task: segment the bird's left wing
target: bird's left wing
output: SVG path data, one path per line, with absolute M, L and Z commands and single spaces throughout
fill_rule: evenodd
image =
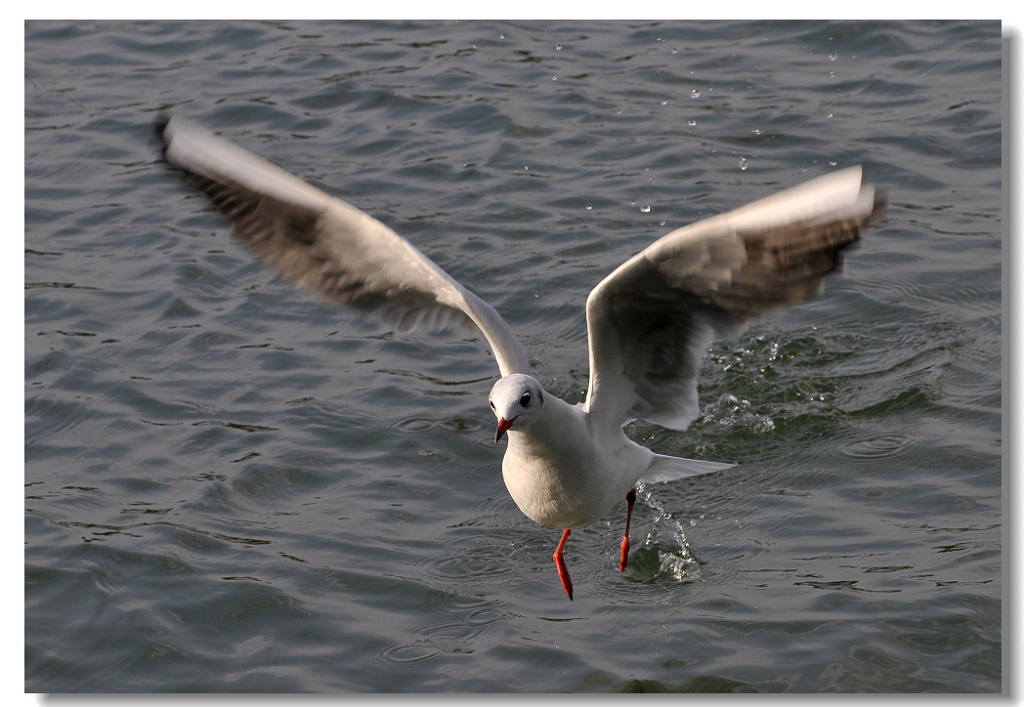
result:
M 840 250 L 858 238 L 868 219 L 884 210 L 885 200 L 870 184 L 863 183 L 859 165 L 826 175 L 724 214 L 703 220 L 669 233 L 612 272 L 589 295 L 586 306 L 590 352 L 590 379 L 585 408 L 604 425 L 620 425 L 637 417 L 674 429 L 685 429 L 698 413 L 697 378 L 703 355 L 714 336 L 739 329 L 752 317 L 800 300 L 820 289 L 824 277 L 840 265 Z
M 349 204 L 328 195 L 274 165 L 188 121 L 174 118 L 158 126 L 167 160 L 181 168 L 234 223 L 236 231 L 248 245 L 289 280 L 344 305 L 374 313 L 403 333 L 423 324 L 439 329 L 452 321 L 478 327 L 488 341 L 502 375 L 530 370 L 524 348 L 494 309 L 455 280 L 413 246 L 382 223 Z

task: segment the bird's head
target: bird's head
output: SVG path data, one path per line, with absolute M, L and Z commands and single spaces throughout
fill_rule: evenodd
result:
M 495 439 L 495 443 L 510 429 L 521 431 L 527 429 L 539 420 L 542 414 L 544 403 L 544 393 L 538 381 L 531 376 L 517 373 L 503 377 L 494 384 L 489 395 L 489 403 L 498 421 Z

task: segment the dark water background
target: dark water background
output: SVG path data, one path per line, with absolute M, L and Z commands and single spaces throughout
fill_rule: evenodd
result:
M 30 22 L 25 25 L 25 690 L 32 692 L 209 691 L 1000 691 L 1003 668 L 1001 66 L 999 23 L 577 22 L 198 23 Z M 842 166 L 864 162 L 891 204 L 821 297 L 713 345 L 702 374 L 700 419 L 684 434 L 637 424 L 631 434 L 663 453 L 737 462 L 728 472 L 644 489 L 635 513 L 633 564 L 622 574 L 614 566 L 624 508 L 573 536 L 566 552 L 578 598 L 565 599 L 549 558 L 559 535 L 522 517 L 503 488 L 486 395 L 496 371 L 480 339 L 462 330 L 402 337 L 296 291 L 250 257 L 215 213 L 159 159 L 151 124 L 164 111 L 197 120 L 386 221 L 498 309 L 522 336 L 547 387 L 569 399 L 580 400 L 588 376 L 583 302 L 590 289 L 620 262 L 671 229 Z

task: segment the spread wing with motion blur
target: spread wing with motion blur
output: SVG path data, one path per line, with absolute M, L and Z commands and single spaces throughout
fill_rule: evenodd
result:
M 529 372 L 529 361 L 524 349 L 505 322 L 492 307 L 465 288 L 412 245 L 376 219 L 345 202 L 332 197 L 274 165 L 192 123 L 174 118 L 158 126 L 167 160 L 181 169 L 234 224 L 236 232 L 255 252 L 290 281 L 341 304 L 375 314 L 402 332 L 424 325 L 439 329 L 453 322 L 477 327 L 488 341 L 502 375 Z
M 638 417 L 672 429 L 685 429 L 698 414 L 697 378 L 702 359 L 713 337 L 741 329 L 751 318 L 801 300 L 821 289 L 825 276 L 840 266 L 840 250 L 857 240 L 867 221 L 885 209 L 885 198 L 863 180 L 862 168 L 858 166 L 831 173 L 726 213 L 703 220 L 671 232 L 616 269 L 589 294 L 586 307 L 590 350 L 590 381 L 585 407 L 605 425 L 620 425 Z

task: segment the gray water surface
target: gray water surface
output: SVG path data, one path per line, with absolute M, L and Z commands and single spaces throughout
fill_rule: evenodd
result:
M 25 480 L 25 690 L 32 692 L 211 691 L 537 691 L 996 692 L 1002 679 L 1001 352 L 1001 40 L 999 23 L 575 22 L 200 23 L 36 22 L 26 23 Z M 404 336 L 295 290 L 250 256 L 218 214 L 161 159 L 151 125 L 168 112 L 194 119 L 382 219 L 497 308 L 522 337 L 546 387 L 569 400 L 581 400 L 587 379 L 585 296 L 614 267 L 669 230 L 838 168 L 862 162 L 889 192 L 890 207 L 818 298 L 711 346 L 701 378 L 701 417 L 684 434 L 637 422 L 629 432 L 659 452 L 737 463 L 722 473 L 642 489 L 634 518 L 632 564 L 621 574 L 615 566 L 625 507 L 572 536 L 566 551 L 577 600 L 566 600 L 550 558 L 559 534 L 523 517 L 504 490 L 486 395 L 497 371 L 481 337 L 462 330 Z

